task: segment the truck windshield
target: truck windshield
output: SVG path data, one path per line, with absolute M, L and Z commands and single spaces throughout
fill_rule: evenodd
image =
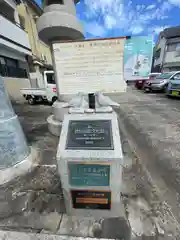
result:
M 47 83 L 50 84 L 55 84 L 55 78 L 54 73 L 46 73 L 47 79 Z

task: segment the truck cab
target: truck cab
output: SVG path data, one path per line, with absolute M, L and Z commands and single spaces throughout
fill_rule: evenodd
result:
M 44 71 L 44 82 L 46 90 L 46 95 L 48 102 L 52 102 L 52 103 L 57 100 L 56 87 L 55 78 L 54 71 Z
M 21 89 L 21 92 L 24 97 L 28 102 L 30 105 L 34 105 L 36 102 L 45 101 L 46 101 L 52 104 L 53 103 L 57 100 L 56 85 L 55 80 L 54 71 L 44 71 L 43 76 L 43 82 L 42 87 L 36 86 L 38 87 L 32 88 L 34 87 L 29 88 L 25 88 Z M 38 78 L 37 81 L 38 83 Z

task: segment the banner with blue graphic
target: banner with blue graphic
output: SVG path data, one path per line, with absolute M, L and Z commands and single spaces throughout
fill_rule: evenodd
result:
M 148 78 L 148 76 L 151 71 L 152 62 L 153 50 L 153 40 L 152 36 L 136 36 L 130 38 L 126 40 L 125 44 L 124 55 L 124 76 L 125 80 L 129 80 L 144 79 Z

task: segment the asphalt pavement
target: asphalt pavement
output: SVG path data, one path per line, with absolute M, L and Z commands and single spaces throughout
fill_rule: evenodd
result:
M 132 87 L 129 87 L 127 93 L 121 94 L 114 96 L 114 99 L 120 103 L 120 107 L 118 111 L 121 123 L 124 127 L 126 129 L 128 138 L 136 152 L 140 160 L 141 164 L 147 172 L 148 175 L 162 201 L 169 207 L 169 214 L 177 221 L 177 225 L 179 229 L 180 217 L 179 201 L 180 191 L 180 136 L 179 132 L 180 128 L 180 99 L 169 99 L 164 94 L 158 93 L 145 94 L 141 91 L 137 90 Z M 147 195 L 150 199 L 150 196 L 147 192 Z
M 9 218 L 0 220 L 0 229 L 11 231 L 12 230 L 24 232 L 43 233 L 84 237 L 96 237 L 128 239 L 129 233 L 133 236 L 132 239 L 180 239 L 178 222 L 172 213 L 170 204 L 166 200 L 166 195 L 161 193 L 169 192 L 163 178 L 157 178 L 156 174 L 154 180 L 152 174 L 156 173 L 156 166 L 153 159 L 153 167 L 150 172 L 147 162 L 151 156 L 152 149 L 142 150 L 142 145 L 139 152 L 139 143 L 143 142 L 139 136 L 144 133 L 143 137 L 152 135 L 156 140 L 154 151 L 158 148 L 162 148 L 162 135 L 158 135 L 159 132 L 169 134 L 171 121 L 177 129 L 180 101 L 176 100 L 166 99 L 163 95 L 151 94 L 147 95 L 139 91 L 128 88 L 128 92 L 124 94 L 119 94 L 113 97 L 122 105 L 117 111 L 119 115 L 122 146 L 127 166 L 123 170 L 122 192 L 123 202 L 126 212 L 127 223 L 130 227 L 129 229 L 121 220 L 115 219 L 112 221 L 106 220 L 100 227 L 96 221 L 87 219 L 68 218 L 65 211 L 60 179 L 56 167 L 56 150 L 59 139 L 48 132 L 46 119 L 51 113 L 51 106 L 40 104 L 32 106 L 22 103 L 14 103 L 13 106 L 15 111 L 19 117 L 29 145 L 33 145 L 41 151 L 41 162 L 35 171 L 24 178 L 17 181 L 13 187 L 22 193 L 33 194 L 32 200 L 29 204 L 27 209 L 21 214 L 17 215 L 13 215 Z M 171 141 L 178 137 L 173 129 L 171 136 Z M 119 231 L 112 230 L 114 226 L 118 226 Z M 166 171 L 166 176 L 171 173 L 170 169 Z M 133 126 L 139 126 L 136 132 Z M 111 231 L 106 232 L 109 226 Z M 100 232 L 94 230 L 100 228 Z M 148 154 L 148 159 L 144 156 Z

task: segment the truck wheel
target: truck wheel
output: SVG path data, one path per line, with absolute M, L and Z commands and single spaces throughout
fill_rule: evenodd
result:
M 164 86 L 163 92 L 166 93 L 168 89 L 168 85 Z
M 52 98 L 51 104 L 53 104 L 58 98 L 55 96 Z
M 28 102 L 30 105 L 34 105 L 36 102 L 35 98 L 34 98 L 31 96 L 28 97 Z

